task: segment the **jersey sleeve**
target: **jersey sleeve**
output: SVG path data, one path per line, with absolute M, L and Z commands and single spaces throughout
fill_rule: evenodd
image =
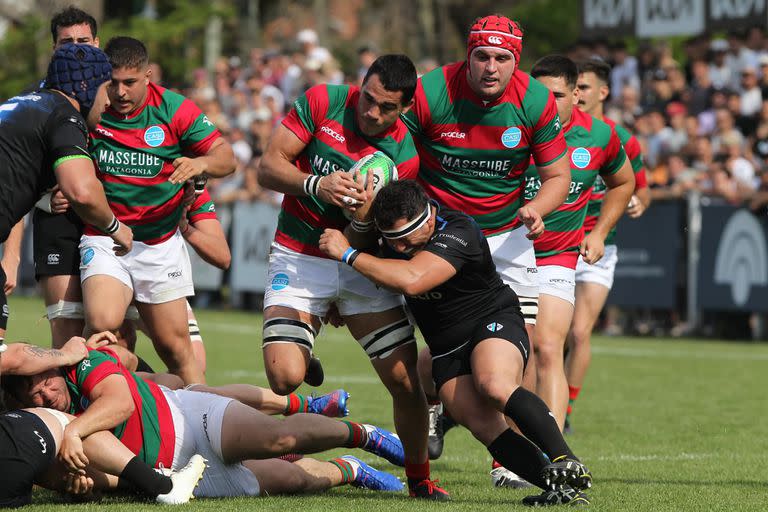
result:
M 205 189 L 202 194 L 198 194 L 190 207 L 188 214 L 188 221 L 193 224 L 201 220 L 208 219 L 216 219 L 215 205 L 207 189 Z
M 447 261 L 458 271 L 466 264 L 482 256 L 478 235 L 479 230 L 468 217 L 460 217 L 447 222 L 438 216 L 436 220 L 436 231 L 424 249 Z M 441 229 L 441 222 L 444 223 Z
M 610 133 L 608 142 L 604 150 L 605 160 L 600 170 L 600 175 L 612 175 L 620 170 L 627 158 L 626 153 L 614 128 L 610 128 Z
M 174 128 L 178 135 L 180 144 L 182 147 L 191 151 L 197 155 L 205 155 L 215 140 L 221 136 L 221 134 L 216 127 L 200 109 L 195 103 L 190 100 L 185 98 L 180 105 L 178 109 L 174 114 L 173 121 Z
M 88 130 L 82 117 L 78 114 L 61 112 L 57 110 L 52 115 L 46 127 L 46 140 L 54 169 L 63 162 L 71 159 L 84 158 L 91 160 L 91 156 L 87 150 L 88 146 Z
M 630 160 L 635 177 L 635 190 L 643 189 L 647 187 L 647 181 L 644 163 L 642 158 L 641 147 L 635 136 L 631 136 L 624 146 L 627 156 Z
M 316 128 L 325 117 L 329 107 L 329 101 L 328 90 L 325 85 L 319 85 L 311 88 L 294 102 L 293 106 L 287 116 L 283 119 L 282 124 L 297 136 L 304 144 L 308 144 L 312 138 Z
M 567 151 L 567 145 L 562 130 L 562 125 L 557 110 L 555 99 L 553 93 L 548 91 L 546 99 L 546 104 L 541 114 L 535 122 L 533 126 L 533 138 L 531 152 L 538 167 L 546 166 L 551 164 L 564 155 Z
M 107 349 L 101 349 L 97 350 L 89 350 L 88 357 L 76 365 L 75 377 L 77 386 L 82 390 L 83 395 L 89 396 L 95 386 L 108 376 L 122 373 L 118 362 L 119 360 L 115 353 Z

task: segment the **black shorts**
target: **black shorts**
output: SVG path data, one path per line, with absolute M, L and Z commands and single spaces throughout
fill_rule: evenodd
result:
M 38 477 L 47 470 L 55 459 L 56 453 L 55 441 L 46 425 L 37 415 L 24 411 L 10 411 L 0 415 L 0 508 L 20 507 L 30 503 L 33 484 Z
M 4 271 L 0 265 L 0 329 L 6 330 L 8 322 L 9 316 L 9 308 L 7 303 L 7 299 L 6 295 L 4 291 L 4 287 L 6 282 L 6 275 Z
M 80 256 L 79 251 L 79 245 L 84 227 L 82 221 L 71 208 L 64 214 L 50 214 L 35 207 L 33 217 L 33 249 L 36 279 L 46 276 L 65 275 L 79 275 Z
M 472 374 L 471 363 L 471 354 L 477 344 L 484 340 L 491 338 L 498 338 L 506 340 L 515 345 L 520 351 L 523 357 L 524 369 L 527 364 L 530 349 L 530 345 L 523 318 L 519 308 L 508 307 L 493 313 L 489 314 L 476 322 L 469 337 L 453 340 L 454 349 L 443 351 L 439 354 L 432 354 L 432 375 L 437 389 L 450 380 L 459 376 Z M 446 337 L 450 337 L 450 333 L 445 333 L 440 342 L 441 348 L 447 346 Z

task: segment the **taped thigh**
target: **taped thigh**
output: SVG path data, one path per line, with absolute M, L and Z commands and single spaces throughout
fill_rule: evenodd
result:
M 263 346 L 275 343 L 293 343 L 301 346 L 312 352 L 317 333 L 311 325 L 298 320 L 281 317 L 276 317 L 264 322 L 263 333 Z
M 357 341 L 363 348 L 368 356 L 372 359 L 377 357 L 383 359 L 390 355 L 393 351 L 399 347 L 416 341 L 414 334 L 414 327 L 407 317 L 393 323 L 375 330 Z
M 519 299 L 521 310 L 525 323 L 531 325 L 535 325 L 538 312 L 538 304 L 539 300 L 538 297 L 526 297 L 520 296 Z
M 47 317 L 49 321 L 59 318 L 66 319 L 77 319 L 81 320 L 84 319 L 84 308 L 82 302 L 74 302 L 59 300 L 58 302 L 46 307 Z

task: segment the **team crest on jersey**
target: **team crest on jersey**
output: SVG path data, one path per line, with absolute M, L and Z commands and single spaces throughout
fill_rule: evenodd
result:
M 591 160 L 591 155 L 587 149 L 582 147 L 578 147 L 572 152 L 571 157 L 571 161 L 574 166 L 579 169 L 584 169 L 590 164 Z
M 522 132 L 519 127 L 510 127 L 503 132 L 501 137 L 501 141 L 504 146 L 511 149 L 517 147 L 521 140 L 522 136 Z
M 146 130 L 144 134 L 144 140 L 147 145 L 151 147 L 158 147 L 164 142 L 165 138 L 165 132 L 161 127 L 157 125 L 153 125 Z

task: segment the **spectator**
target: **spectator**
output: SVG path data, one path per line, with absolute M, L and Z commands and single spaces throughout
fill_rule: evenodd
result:
M 662 128 L 659 134 L 662 152 L 669 154 L 679 153 L 688 143 L 688 134 L 686 128 L 686 119 L 687 109 L 681 102 L 671 102 L 666 109 L 666 114 L 669 121 L 669 125 Z
M 756 175 L 755 168 L 751 161 L 744 157 L 742 141 L 732 133 L 725 136 L 721 141 L 722 151 L 725 157 L 725 169 L 733 181 L 739 194 L 746 196 L 750 195 L 759 187 L 759 180 Z
M 378 53 L 374 50 L 372 46 L 363 46 L 358 49 L 358 60 L 357 81 L 357 85 L 361 85 L 363 80 L 366 75 L 369 68 L 378 56 Z
M 759 84 L 756 67 L 748 66 L 741 69 L 741 84 L 740 107 L 740 113 L 744 116 L 754 116 L 760 111 L 762 102 L 762 92 Z
M 712 140 L 712 146 L 715 153 L 720 152 L 722 141 L 727 138 L 730 141 L 737 141 L 740 147 L 744 146 L 745 139 L 743 135 L 736 129 L 734 117 L 730 110 L 725 107 L 719 107 L 715 112 L 715 121 L 716 125 Z
M 699 114 L 707 109 L 709 102 L 709 98 L 713 89 L 707 62 L 700 59 L 691 63 L 691 85 L 687 103 L 688 111 L 695 115 Z
M 623 91 L 625 87 L 630 87 L 638 91 L 640 87 L 640 80 L 638 74 L 638 62 L 636 58 L 628 54 L 626 45 L 623 41 L 619 41 L 612 46 L 612 54 L 613 66 L 611 76 L 611 91 Z
M 319 45 L 319 39 L 317 34 L 314 30 L 307 28 L 298 32 L 296 39 L 300 45 L 302 52 L 307 60 L 313 60 L 319 62 L 321 65 L 329 62 L 333 60 L 333 57 L 328 49 Z
M 710 48 L 712 52 L 712 59 L 709 68 L 709 76 L 713 87 L 717 89 L 723 89 L 731 86 L 732 78 L 732 72 L 727 60 L 729 48 L 728 42 L 722 39 L 717 39 L 712 41 Z

